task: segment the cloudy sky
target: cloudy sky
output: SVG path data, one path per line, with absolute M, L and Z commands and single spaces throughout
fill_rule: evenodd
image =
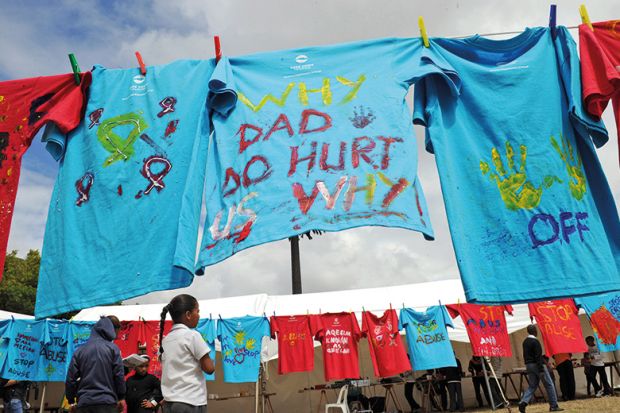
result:
M 136 67 L 134 51 L 139 50 L 147 64 L 164 64 L 179 58 L 209 58 L 214 56 L 212 35 L 220 34 L 224 52 L 230 55 L 383 37 L 412 37 L 418 35 L 417 17 L 423 14 L 430 35 L 446 37 L 522 30 L 526 27 L 543 26 L 548 24 L 549 3 L 537 1 L 423 1 L 329 0 L 296 1 L 272 0 L 154 0 L 114 1 L 58 0 L 49 2 L 29 1 L 3 2 L 0 23 L 2 34 L 0 41 L 0 80 L 70 72 L 67 53 L 74 52 L 84 71 L 95 64 L 123 68 Z M 429 243 L 418 233 L 399 229 L 365 228 L 326 234 L 309 241 L 301 240 L 301 261 L 304 292 L 394 285 L 459 277 L 451 242 L 434 159 L 423 148 L 423 130 L 415 128 L 419 138 L 420 176 L 427 199 L 437 240 Z M 282 241 L 246 250 L 219 264 L 208 268 L 205 276 L 197 277 L 188 291 L 200 299 L 257 293 L 282 294 L 291 293 L 289 242 Z M 41 249 L 47 210 L 57 167 L 37 140 L 25 156 L 9 246 L 24 255 L 29 249 Z M 616 133 L 612 112 L 608 109 L 604 117 L 612 140 L 598 152 L 618 204 L 620 197 L 620 175 L 618 167 Z M 593 21 L 620 18 L 616 0 L 589 2 L 589 12 Z M 579 24 L 578 2 L 564 0 L 558 6 L 558 24 L 573 26 Z M 141 303 L 166 301 L 178 292 L 161 292 L 130 300 Z

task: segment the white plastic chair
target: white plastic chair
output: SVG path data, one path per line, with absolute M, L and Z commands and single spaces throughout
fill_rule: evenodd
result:
M 325 409 L 325 413 L 328 413 L 331 408 L 339 409 L 344 413 L 350 413 L 348 406 L 347 400 L 348 392 L 348 385 L 344 385 L 340 390 L 338 398 L 336 403 L 326 404 Z

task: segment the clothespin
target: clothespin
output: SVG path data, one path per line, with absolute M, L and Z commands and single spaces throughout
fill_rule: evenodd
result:
M 212 320 L 212 313 L 209 314 L 209 319 Z
M 582 21 L 582 23 L 588 25 L 588 27 L 592 30 L 594 30 L 588 13 L 586 8 L 584 4 L 582 4 L 579 9 Z
M 402 304 L 402 308 L 405 309 L 405 304 L 404 301 Z
M 146 72 L 146 67 L 143 61 L 141 54 L 137 51 L 136 50 L 135 54 L 139 64 L 141 74 L 144 76 L 146 75 L 147 71 Z
M 218 314 L 219 318 L 219 319 L 223 321 L 222 318 L 221 314 Z
M 442 306 L 441 300 L 440 299 L 438 300 L 439 306 Z
M 214 35 L 215 54 L 216 64 L 220 60 L 222 56 L 220 40 L 220 37 L 216 35 L 215 37 Z
M 68 55 L 76 83 L 76 85 L 80 85 L 81 80 L 80 79 L 80 69 L 77 60 L 74 55 L 73 53 L 68 54 Z
M 549 25 L 551 32 L 552 38 L 555 39 L 556 35 L 556 18 L 557 6 L 553 3 L 550 7 Z
M 421 36 L 425 47 L 429 49 L 430 45 L 427 33 L 425 26 L 424 20 L 422 16 L 419 16 L 418 22 Z
M 362 308 L 363 312 L 366 312 L 364 305 Z
M 389 306 L 390 310 L 392 310 L 392 304 L 390 301 Z

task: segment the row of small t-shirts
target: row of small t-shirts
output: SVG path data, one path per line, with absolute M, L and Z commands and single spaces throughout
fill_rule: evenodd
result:
M 97 64 L 77 88 L 71 75 L 0 82 L 0 202 L 7 207 L 0 209 L 0 269 L 7 242 L 22 155 L 37 130 L 47 123 L 45 141 L 54 158 L 62 160 L 50 204 L 43 247 L 35 312 L 38 318 L 109 303 L 155 291 L 187 287 L 204 269 L 243 249 L 305 233 L 313 229 L 336 231 L 362 226 L 400 227 L 419 232 L 431 240 L 434 234 L 417 168 L 418 158 L 411 113 L 404 97 L 415 83 L 413 122 L 426 127 L 426 148 L 435 155 L 459 270 L 468 302 L 504 303 L 543 300 L 558 292 L 539 285 L 537 274 L 545 273 L 548 286 L 562 285 L 562 294 L 576 296 L 620 289 L 618 235 L 620 228 L 615 203 L 594 148 L 609 140 L 604 124 L 586 113 L 581 97 L 580 66 L 575 43 L 567 29 L 559 26 L 554 37 L 548 28 L 537 27 L 508 40 L 432 38 L 428 49 L 417 39 L 388 38 L 207 60 L 183 60 L 148 68 L 144 77 L 135 69 L 108 69 Z M 202 242 L 198 242 L 202 196 L 206 199 L 206 218 Z M 605 105 L 598 100 L 587 107 L 600 109 Z M 122 246 L 132 245 L 130 255 Z M 589 66 L 599 67 L 591 57 Z
M 512 306 L 460 304 L 431 306 L 422 312 L 409 308 L 400 309 L 400 318 L 394 309 L 386 310 L 380 317 L 369 311 L 362 311 L 361 330 L 355 314 L 347 312 L 312 315 L 274 316 L 269 320 L 265 317 L 250 316 L 219 319 L 200 319 L 197 329 L 214 354 L 216 338 L 221 346 L 221 358 L 225 382 L 255 382 L 258 378 L 264 337 L 278 339 L 278 373 L 283 374 L 314 370 L 314 339 L 322 344 L 325 381 L 360 377 L 358 343 L 362 337 L 367 337 L 375 376 L 390 377 L 411 370 L 424 370 L 457 365 L 446 327 L 453 327 L 451 319 L 460 316 L 466 327 L 474 355 L 494 357 L 511 357 L 512 353 L 505 316 L 505 312 L 512 314 Z M 89 338 L 93 322 L 69 322 L 61 320 L 2 320 L 0 324 L 0 376 L 4 378 L 39 381 L 64 381 L 68 364 L 74 351 Z M 585 310 L 588 315 L 601 351 L 620 350 L 620 294 L 608 293 L 584 298 L 547 301 L 528 304 L 531 317 L 538 323 L 547 355 L 587 352 L 575 302 Z M 119 346 L 124 357 L 142 350 L 151 357 L 150 374 L 161 375 L 161 367 L 157 359 L 159 347 L 159 321 L 142 321 L 124 321 L 115 343 Z M 406 333 L 409 358 L 400 334 L 403 329 Z M 164 335 L 170 330 L 172 322 L 166 321 Z M 206 380 L 214 380 L 214 375 L 205 375 Z

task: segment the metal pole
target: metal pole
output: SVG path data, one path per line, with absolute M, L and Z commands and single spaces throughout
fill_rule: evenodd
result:
M 510 411 L 509 403 L 508 399 L 505 395 L 499 380 L 493 367 L 493 366 L 490 361 L 490 358 L 486 357 L 485 358 L 485 359 L 488 363 L 491 373 L 495 380 L 495 383 L 500 393 L 500 395 L 506 408 Z
M 487 371 L 485 366 L 486 362 L 485 358 L 483 356 L 482 360 L 482 364 L 485 381 L 489 395 L 489 396 L 491 403 L 491 407 L 494 412 L 496 410 L 495 405 L 495 403 L 490 385 L 488 376 Z
M 44 413 L 45 403 L 46 389 L 47 383 L 46 381 L 43 385 L 42 395 L 41 397 L 40 404 L 39 413 Z
M 294 236 L 289 238 L 291 246 L 291 255 L 292 277 L 292 294 L 301 294 L 302 292 L 301 274 L 300 265 L 299 236 Z

